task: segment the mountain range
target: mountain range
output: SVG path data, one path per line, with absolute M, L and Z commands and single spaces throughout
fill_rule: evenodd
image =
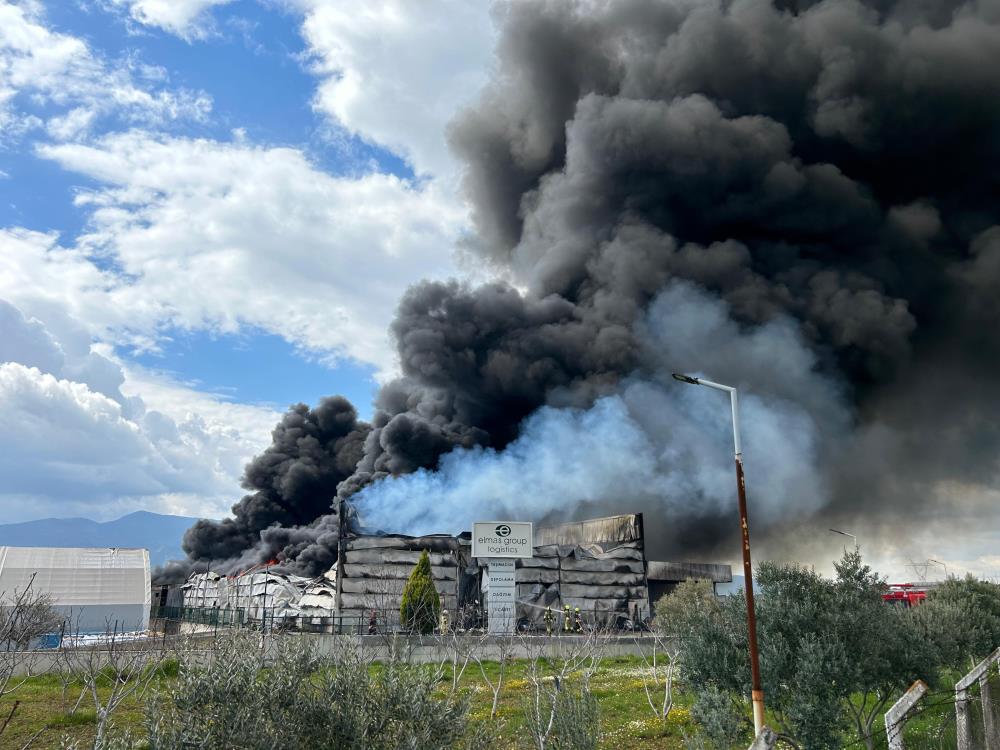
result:
M 0 524 L 0 546 L 79 547 L 143 547 L 149 549 L 151 566 L 160 565 L 171 559 L 181 559 L 185 557 L 181 544 L 184 532 L 196 522 L 197 518 L 161 514 L 145 511 L 136 511 L 113 521 L 99 522 L 82 518 L 50 518 L 18 523 Z

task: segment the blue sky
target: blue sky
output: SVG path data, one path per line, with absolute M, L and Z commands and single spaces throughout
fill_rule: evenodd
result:
M 373 367 L 349 359 L 328 367 L 306 352 L 299 352 L 282 337 L 246 328 L 237 334 L 218 334 L 204 331 L 192 332 L 178 331 L 165 341 L 159 353 L 140 352 L 132 357 L 138 363 L 202 390 L 236 402 L 265 404 L 281 410 L 294 403 L 316 404 L 321 397 L 333 394 L 343 395 L 355 404 L 363 418 L 371 419 L 371 403 L 376 386 Z
M 463 275 L 452 260 L 457 238 L 468 231 L 468 215 L 457 189 L 459 172 L 445 144 L 446 123 L 463 104 L 472 100 L 488 75 L 494 34 L 488 3 L 441 0 L 433 6 L 390 0 L 358 6 L 334 0 L 77 0 L 73 2 L 0 0 L 0 456 L 0 467 L 19 476 L 0 491 L 0 523 L 54 515 L 107 519 L 138 508 L 219 517 L 239 496 L 242 465 L 269 443 L 270 430 L 290 403 L 314 404 L 324 395 L 345 394 L 368 419 L 377 384 L 395 375 L 398 366 L 387 328 L 405 287 L 423 278 Z
M 255 143 L 291 146 L 303 150 L 326 174 L 351 175 L 373 170 L 413 180 L 414 174 L 404 158 L 348 132 L 329 137 L 333 125 L 310 105 L 317 81 L 306 69 L 307 50 L 298 29 L 301 19 L 279 6 L 237 1 L 214 10 L 213 24 L 217 32 L 195 44 L 161 29 L 138 27 L 128 17 L 83 4 L 54 2 L 45 7 L 48 28 L 83 39 L 100 57 L 159 67 L 171 86 L 209 93 L 213 102 L 211 119 L 170 123 L 170 133 L 229 141 L 235 128 Z M 158 351 L 133 354 L 125 347 L 118 350 L 119 356 L 230 400 L 284 407 L 298 401 L 314 404 L 321 396 L 337 392 L 350 398 L 365 417 L 370 416 L 375 367 L 346 358 L 332 365 L 276 336 L 251 326 L 229 335 L 206 331 L 166 331 L 159 340 Z M 98 181 L 60 168 L 21 145 L 0 151 L 0 169 L 9 176 L 0 182 L 0 226 L 18 225 L 42 231 L 57 231 L 68 239 L 86 230 L 88 211 L 72 203 L 76 191 L 96 188 Z M 111 131 L 129 126 L 112 112 L 104 126 Z M 45 115 L 58 107 L 28 103 L 25 110 Z

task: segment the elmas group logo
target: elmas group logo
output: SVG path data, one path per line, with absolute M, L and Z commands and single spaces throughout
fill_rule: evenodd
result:
M 473 523 L 472 548 L 473 556 L 478 558 L 503 557 L 532 557 L 532 524 L 528 522 L 498 521 L 494 520 Z

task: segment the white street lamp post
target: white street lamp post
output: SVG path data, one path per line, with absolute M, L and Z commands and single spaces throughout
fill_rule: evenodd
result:
M 744 570 L 751 673 L 752 682 L 751 689 L 755 735 L 759 735 L 764 726 L 764 696 L 761 681 L 756 626 L 752 566 L 751 562 L 745 484 L 740 436 L 737 388 L 682 374 L 675 373 L 671 375 L 676 380 L 686 383 L 705 386 L 726 392 L 730 395 L 731 402 L 739 513 L 742 538 L 742 553 Z
M 829 531 L 840 535 L 852 538 L 854 545 L 855 549 L 858 549 L 858 544 L 856 535 L 848 532 L 836 529 L 830 528 Z

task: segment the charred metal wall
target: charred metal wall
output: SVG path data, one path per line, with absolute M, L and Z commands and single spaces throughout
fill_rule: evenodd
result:
M 543 626 L 546 609 L 579 608 L 586 622 L 613 626 L 650 615 L 650 603 L 682 580 L 697 578 L 715 581 L 731 580 L 730 566 L 646 561 L 642 514 L 629 514 L 535 529 L 534 558 L 516 560 L 515 575 L 518 619 Z M 388 620 L 397 617 L 404 586 L 424 550 L 429 553 L 433 580 L 442 602 L 456 624 L 461 609 L 463 623 L 482 600 L 480 585 L 482 578 L 479 561 L 472 558 L 468 537 L 441 534 L 416 537 L 403 535 L 361 536 L 347 540 L 344 563 L 338 574 L 342 575 L 342 614 L 367 617 L 372 609 Z
M 731 566 L 723 564 L 716 564 L 681 562 L 647 561 L 647 578 L 650 601 L 654 604 L 674 590 L 680 582 L 688 580 L 698 580 L 709 581 L 713 583 L 727 583 L 732 581 L 732 573 Z
M 637 542 L 641 550 L 644 542 L 643 515 L 641 513 L 612 516 L 539 528 L 535 530 L 535 547 L 553 545 L 578 545 L 628 543 Z
M 649 604 L 646 582 L 644 553 L 641 539 L 636 541 L 569 545 L 549 544 L 534 547 L 534 558 L 518 560 L 516 566 L 517 616 L 536 624 L 543 623 L 547 607 L 557 611 L 568 605 L 572 609 L 579 608 L 586 621 L 611 626 L 617 625 L 621 619 L 635 620 L 648 616 Z
M 342 595 L 342 610 L 345 615 L 359 614 L 365 616 L 373 609 L 380 613 L 398 613 L 404 586 L 424 550 L 430 557 L 432 576 L 444 608 L 453 613 L 458 606 L 461 588 L 470 589 L 469 582 L 462 580 L 469 575 L 466 570 L 469 566 L 469 545 L 466 540 L 448 535 L 434 535 L 418 537 L 393 535 L 389 536 L 362 536 L 347 541 L 343 570 Z M 475 590 L 475 575 L 471 586 Z

